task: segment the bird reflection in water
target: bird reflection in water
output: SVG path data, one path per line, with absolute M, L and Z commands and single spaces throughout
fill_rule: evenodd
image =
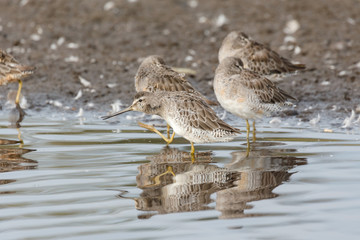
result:
M 150 162 L 139 166 L 139 173 L 136 178 L 138 188 L 143 190 L 139 197 L 134 198 L 136 209 L 147 212 L 138 218 L 149 218 L 156 214 L 196 211 L 214 209 L 208 205 L 215 201 L 215 209 L 221 212 L 220 218 L 236 218 L 254 216 L 245 214 L 243 210 L 251 208 L 248 202 L 264 199 L 275 198 L 276 194 L 272 192 L 274 188 L 288 180 L 293 173 L 289 172 L 294 166 L 306 164 L 306 159 L 296 157 L 293 149 L 269 149 L 263 147 L 270 147 L 271 143 L 258 143 L 246 158 L 246 152 L 238 151 L 232 153 L 232 162 L 224 167 L 212 164 L 212 152 L 200 153 L 196 162 L 192 165 L 190 154 L 174 148 L 165 147 L 159 154 L 149 157 Z M 211 198 L 212 193 L 216 193 L 216 199 Z M 170 166 L 175 176 L 168 171 Z M 127 198 L 121 194 L 121 198 Z
M 26 158 L 21 156 L 29 152 L 36 151 L 34 150 L 13 146 L 22 142 L 19 141 L 3 139 L 0 139 L 0 173 L 5 172 L 36 169 L 37 167 L 37 161 Z M 12 179 L 0 179 L 0 184 L 7 184 L 16 181 Z M 4 194 L 1 191 L 0 194 Z
M 275 149 L 261 148 L 264 147 L 268 147 L 272 145 L 277 145 L 280 143 L 262 142 L 261 144 L 259 141 L 247 157 L 243 151 L 236 151 L 232 153 L 232 162 L 225 167 L 237 171 L 241 174 L 241 179 L 234 182 L 234 187 L 217 192 L 216 199 L 216 209 L 221 212 L 220 218 L 236 218 L 260 216 L 263 214 L 256 214 L 258 215 L 244 213 L 244 210 L 253 208 L 247 203 L 254 201 L 273 198 L 279 196 L 272 191 L 284 182 L 288 181 L 290 177 L 294 172 L 288 172 L 296 166 L 308 164 L 306 158 L 296 157 L 296 149 Z
M 18 133 L 17 136 L 18 140 L 0 139 L 0 173 L 5 172 L 36 169 L 37 167 L 37 161 L 26 158 L 22 156 L 27 153 L 35 150 L 23 148 L 23 142 L 20 129 L 21 127 L 20 123 L 24 120 L 25 112 L 20 105 L 26 106 L 26 100 L 21 94 L 11 90 L 8 94 L 8 100 L 6 104 L 9 106 L 10 110 L 8 117 L 10 123 L 9 128 L 16 128 Z M 0 179 L 0 184 L 8 184 L 17 180 L 11 179 Z M 0 194 L 5 194 L 2 191 Z
M 142 189 L 143 191 L 138 198 L 134 198 L 136 209 L 148 212 L 139 216 L 139 218 L 148 218 L 155 214 L 163 214 L 179 212 L 197 211 L 209 209 L 208 204 L 212 202 L 211 194 L 221 190 L 232 186 L 232 182 L 240 178 L 237 172 L 218 167 L 211 164 L 212 160 L 212 152 L 200 152 L 196 153 L 196 162 L 192 164 L 191 154 L 175 148 L 166 147 L 159 154 L 146 158 L 151 161 L 139 166 L 139 173 L 136 178 L 138 188 Z M 161 175 L 168 170 L 170 166 L 176 176 L 171 174 Z M 157 181 L 157 176 L 162 175 L 158 182 Z

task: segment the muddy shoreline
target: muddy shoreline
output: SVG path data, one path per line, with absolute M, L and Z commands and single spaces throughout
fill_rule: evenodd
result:
M 124 1 L 21 1 L 5 0 L 0 2 L 0 30 L 1 48 L 10 51 L 20 62 L 36 66 L 36 73 L 24 82 L 23 92 L 29 104 L 28 111 L 47 114 L 53 112 L 77 113 L 81 107 L 85 111 L 105 113 L 111 109 L 111 104 L 118 100 L 125 105 L 130 103 L 135 92 L 133 78 L 142 59 L 151 54 L 162 55 L 169 65 L 193 69 L 198 73 L 188 78 L 196 88 L 211 99 L 216 99 L 211 84 L 217 64 L 217 52 L 225 35 L 234 29 L 244 31 L 258 41 L 267 44 L 287 58 L 306 64 L 308 68 L 306 72 L 290 77 L 279 83 L 280 87 L 287 91 L 298 99 L 297 108 L 279 114 L 280 117 L 294 116 L 302 121 L 309 121 L 318 114 L 340 120 L 349 115 L 352 109 L 360 113 L 360 41 L 358 41 L 360 34 L 360 3 L 354 0 L 336 1 L 239 1 L 235 0 L 225 1 L 160 1 L 152 0 Z M 17 88 L 16 84 L 0 87 L 0 113 L 5 111 L 5 104 L 8 91 Z M 81 83 L 80 78 L 87 80 L 92 84 L 86 87 Z M 298 22 L 298 29 L 294 32 L 291 24 Z

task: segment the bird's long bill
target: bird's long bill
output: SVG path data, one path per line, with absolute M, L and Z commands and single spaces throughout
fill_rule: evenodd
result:
M 104 116 L 100 117 L 104 120 L 106 120 L 115 116 L 122 114 L 126 112 L 134 110 L 132 108 L 132 106 L 129 107 L 125 109 L 110 115 L 106 116 Z

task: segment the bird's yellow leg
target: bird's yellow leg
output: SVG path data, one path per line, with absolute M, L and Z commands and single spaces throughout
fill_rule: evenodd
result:
M 191 154 L 195 154 L 195 150 L 193 142 L 191 142 Z
M 173 140 L 175 135 L 175 133 L 174 131 L 171 137 L 172 138 L 167 138 L 155 128 L 153 126 L 149 125 L 139 122 L 138 123 L 139 126 L 147 129 L 158 134 L 159 135 L 168 143 L 166 144 L 170 144 Z
M 167 138 L 170 139 L 170 126 L 171 125 L 167 124 Z
M 170 166 L 168 166 L 167 169 L 168 170 L 163 173 L 158 175 L 153 178 L 154 183 L 153 186 L 159 185 L 161 183 L 160 181 L 160 177 L 161 177 L 165 175 L 171 173 L 174 177 L 175 175 L 175 174 L 172 167 Z
M 256 133 L 255 120 L 253 122 L 253 142 L 257 141 L 256 140 Z
M 19 83 L 18 89 L 15 102 L 17 104 L 19 104 L 20 99 L 20 95 L 22 87 L 22 80 L 18 79 L 18 83 Z
M 191 142 L 191 158 L 193 164 L 195 161 L 195 150 L 193 142 Z

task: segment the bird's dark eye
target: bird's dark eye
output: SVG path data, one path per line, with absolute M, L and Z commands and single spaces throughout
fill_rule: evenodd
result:
M 140 99 L 139 98 L 138 102 L 142 102 L 144 100 Z

